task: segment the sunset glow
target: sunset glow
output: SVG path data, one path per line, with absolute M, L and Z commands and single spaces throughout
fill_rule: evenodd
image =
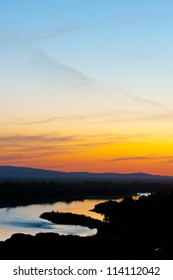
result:
M 86 1 L 74 0 L 14 1 L 8 0 L 1 3 L 0 14 L 1 27 L 0 34 L 1 79 L 0 86 L 1 96 L 0 109 L 0 165 L 22 166 L 64 171 L 116 172 L 120 173 L 143 172 L 147 173 L 173 176 L 173 81 L 172 53 L 173 45 L 172 32 L 173 20 L 172 15 L 173 3 L 169 1 L 124 1 L 104 0 Z

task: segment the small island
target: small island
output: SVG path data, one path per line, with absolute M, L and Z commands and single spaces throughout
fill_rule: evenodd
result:
M 75 214 L 71 213 L 65 213 L 57 212 L 51 211 L 53 212 L 46 212 L 42 214 L 41 214 L 40 218 L 49 220 L 50 221 L 54 223 L 61 224 L 65 224 L 78 225 L 85 226 L 92 229 L 98 227 L 103 223 L 99 220 L 88 217 L 84 215 Z

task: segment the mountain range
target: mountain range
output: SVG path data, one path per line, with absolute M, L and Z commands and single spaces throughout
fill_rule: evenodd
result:
M 162 181 L 173 180 L 173 176 L 168 176 L 154 175 L 140 172 L 136 173 L 129 173 L 125 174 L 119 173 L 102 173 L 80 172 L 64 172 L 49 170 L 40 169 L 24 167 L 8 166 L 0 166 L 0 180 L 55 180 L 62 180 L 73 181 L 77 180 L 88 181 L 86 180 L 103 181 L 128 180 L 139 181 Z

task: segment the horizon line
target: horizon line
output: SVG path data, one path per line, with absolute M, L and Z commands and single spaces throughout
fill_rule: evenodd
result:
M 149 173 L 141 171 L 127 172 L 126 173 L 111 171 L 104 171 L 100 172 L 92 171 L 62 171 L 53 169 L 49 169 L 37 167 L 25 166 L 8 165 L 0 165 L 0 169 L 2 167 L 19 168 L 32 169 L 37 170 L 48 171 L 64 173 L 70 174 L 68 173 L 83 173 L 98 174 L 113 174 L 126 175 L 137 174 L 141 174 L 153 176 L 168 177 L 173 177 L 173 175 L 167 175 L 157 174 Z

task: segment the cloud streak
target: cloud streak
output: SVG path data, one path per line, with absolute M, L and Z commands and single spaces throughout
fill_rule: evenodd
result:
M 73 24 L 57 17 L 53 17 L 59 20 L 58 21 L 61 21 L 61 23 L 57 24 L 57 21 L 52 29 L 45 32 L 46 28 L 39 30 L 36 32 L 31 31 L 31 32 L 24 30 L 25 31 L 20 30 L 20 34 L 19 32 L 8 33 L 0 35 L 0 45 L 2 46 L 15 47 L 13 46 L 22 47 L 20 46 L 27 47 L 29 42 L 30 43 L 34 43 L 36 41 L 46 40 L 58 37 L 79 30 L 80 26 L 77 24 Z M 49 19 L 49 23 L 52 22 L 52 19 Z M 47 27 L 48 25 L 44 26 Z M 46 18 L 45 21 L 46 23 Z M 19 31 L 19 26 L 18 29 Z
M 157 108 L 162 109 L 167 110 L 167 106 L 164 104 L 155 100 L 143 97 L 133 95 L 131 92 L 125 89 L 118 86 L 115 86 L 115 90 L 116 89 L 122 94 L 126 97 L 130 99 L 135 102 L 143 104 Z
M 0 161 L 6 161 L 15 160 L 19 161 L 23 159 L 39 159 L 48 159 L 71 154 L 81 153 L 91 150 L 105 147 L 110 145 L 126 143 L 133 141 L 140 137 L 144 137 L 147 136 L 143 134 L 125 135 L 127 136 L 121 135 L 105 134 L 99 133 L 101 134 L 85 135 L 69 135 L 65 136 L 61 135 L 57 136 L 43 135 L 11 135 L 1 136 L 0 139 L 1 148 L 3 152 L 0 157 Z
M 47 54 L 41 51 L 32 50 L 33 54 L 40 59 L 43 63 L 44 61 L 45 67 L 46 67 L 50 68 L 54 74 L 60 74 L 66 78 L 72 78 L 79 82 L 86 84 L 91 83 L 91 79 L 86 75 L 81 72 L 82 71 L 77 70 L 72 67 L 61 62 Z
M 0 136 L 0 143 L 2 151 L 0 157 L 0 161 L 4 163 L 5 161 L 8 162 L 12 161 L 21 162 L 24 160 L 31 160 L 35 161 L 46 160 L 55 160 L 55 158 L 62 158 L 67 155 L 74 155 L 79 154 L 84 152 L 88 152 L 95 153 L 96 149 L 99 148 L 103 149 L 105 147 L 112 145 L 126 144 L 136 142 L 140 138 L 142 139 L 149 136 L 148 134 L 141 133 L 123 135 L 119 134 L 107 133 L 109 134 L 102 133 L 98 134 L 78 135 L 57 135 L 53 134 L 27 135 L 8 135 Z M 157 154 L 130 156 L 111 158 L 105 161 L 105 162 L 109 163 L 118 162 L 157 161 L 159 163 L 173 163 L 173 155 L 166 156 L 164 155 Z
M 40 135 L 8 135 L 0 136 L 0 142 L 3 142 L 7 144 L 9 142 L 11 142 L 13 145 L 17 143 L 28 143 L 35 142 L 50 143 L 54 142 L 55 143 L 59 143 L 72 142 L 77 140 L 75 135 L 63 136 L 52 136 L 44 134 Z
M 173 159 L 173 156 L 164 156 L 164 155 L 162 156 L 158 154 L 154 154 L 150 155 L 142 156 L 126 157 L 119 157 L 108 160 L 107 161 L 107 162 L 111 162 L 126 161 L 140 161 L 147 160 L 148 161 L 152 160 L 156 160 L 161 159 L 159 160 L 164 160 L 165 164 L 167 161 L 167 163 L 171 161 L 172 163 Z
M 106 123 L 117 122 L 115 123 L 122 122 L 133 122 L 148 121 L 152 120 L 157 121 L 173 121 L 173 112 L 169 111 L 161 113 L 148 113 L 141 111 L 132 112 L 134 111 L 117 111 L 109 113 L 104 112 L 99 114 L 87 114 L 65 115 L 53 116 L 41 119 L 28 121 L 23 119 L 19 120 L 14 119 L 13 121 L 4 122 L 0 122 L 2 124 L 30 125 L 37 125 L 56 122 L 83 122 L 83 124 L 93 124 Z

